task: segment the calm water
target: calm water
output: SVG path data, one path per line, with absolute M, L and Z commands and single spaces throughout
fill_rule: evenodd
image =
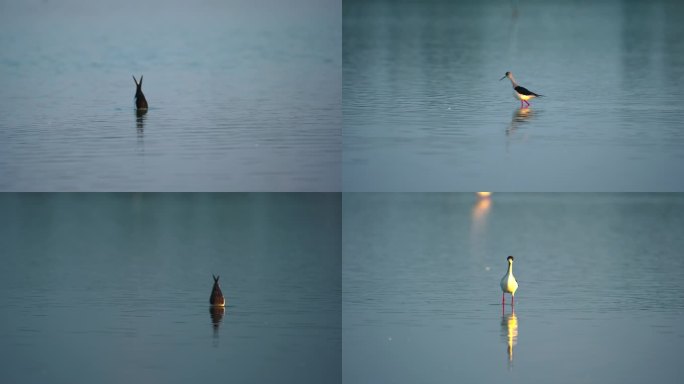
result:
M 314 0 L 160 1 L 111 0 L 94 2 L 83 0 L 49 1 L 0 2 L 0 190 L 75 191 L 226 191 L 339 191 L 341 151 L 341 4 L 339 0 Z M 151 108 L 145 116 L 137 117 L 132 103 L 135 90 L 132 75 L 144 75 L 143 90 Z
M 684 102 L 684 41 L 684 3 L 677 1 L 490 1 L 464 2 L 440 1 L 419 2 L 375 1 L 345 1 L 343 24 L 343 174 L 345 191 L 440 191 L 469 190 L 532 191 L 684 191 Z M 512 71 L 520 84 L 547 97 L 533 100 L 530 110 L 521 113 L 508 80 L 498 81 L 506 71 Z
M 340 335 L 340 194 L 289 195 L 0 195 L 0 262 L 0 381 L 7 383 L 122 383 L 126 382 L 167 383 L 211 382 L 264 383 L 340 383 L 341 340 Z M 211 273 L 219 274 L 228 305 L 224 312 L 210 313 L 208 301 L 212 285 Z
M 472 194 L 345 194 L 343 205 L 343 370 L 345 383 L 448 383 L 461 382 L 518 383 L 546 382 L 561 383 L 678 383 L 683 375 L 684 331 L 680 323 L 684 312 L 684 236 L 684 195 L 599 194 L 523 195 L 494 194 L 492 201 L 478 202 Z M 516 294 L 515 316 L 508 305 L 502 315 L 500 280 L 505 273 L 507 255 L 515 255 L 514 273 L 520 285 Z

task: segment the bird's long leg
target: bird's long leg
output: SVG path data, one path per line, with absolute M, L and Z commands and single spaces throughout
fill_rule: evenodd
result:
M 506 293 L 502 292 L 502 305 L 506 304 L 505 303 L 505 294 Z
M 512 295 L 511 304 L 512 308 L 514 305 L 514 295 Z
M 521 107 L 519 108 L 523 109 L 524 107 L 523 100 L 521 100 Z
M 526 103 L 529 108 L 530 104 L 528 101 L 527 101 L 524 102 Z

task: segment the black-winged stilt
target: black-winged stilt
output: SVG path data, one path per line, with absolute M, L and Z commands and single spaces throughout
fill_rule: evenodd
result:
M 511 302 L 514 306 L 514 294 L 518 287 L 518 284 L 513 274 L 512 270 L 512 266 L 514 258 L 513 256 L 508 256 L 507 261 L 508 259 L 508 268 L 507 272 L 503 277 L 501 281 L 501 288 L 503 292 L 502 295 L 502 305 L 505 304 L 505 293 L 507 292 L 511 294 Z
M 214 282 L 210 298 L 210 302 L 211 306 L 218 307 L 224 307 L 226 303 L 225 299 L 223 295 L 218 282 L 220 277 L 221 276 L 216 276 L 212 275 Z
M 142 84 L 143 80 L 143 76 L 141 74 L 139 83 L 135 78 L 133 75 L 133 78 L 136 85 L 135 102 L 137 110 L 147 110 L 148 108 L 148 104 L 144 95 L 141 89 Z
M 531 104 L 527 101 L 535 97 L 543 96 L 530 91 L 527 89 L 517 84 L 511 72 L 506 72 L 504 76 L 500 80 L 500 81 L 507 77 L 511 81 L 514 91 L 514 96 L 521 101 L 521 108 L 523 108 L 525 102 L 528 106 Z

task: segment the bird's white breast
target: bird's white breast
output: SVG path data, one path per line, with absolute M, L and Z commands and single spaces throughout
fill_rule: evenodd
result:
M 517 289 L 518 285 L 517 280 L 516 282 L 515 278 L 512 273 L 508 273 L 502 278 L 501 283 L 501 287 L 504 292 L 508 292 L 509 293 L 514 294 Z

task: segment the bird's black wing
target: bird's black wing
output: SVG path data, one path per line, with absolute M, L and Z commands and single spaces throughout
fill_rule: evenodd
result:
M 517 86 L 513 89 L 515 89 L 515 91 L 522 95 L 529 96 L 542 96 L 532 92 L 525 88 L 521 86 Z

